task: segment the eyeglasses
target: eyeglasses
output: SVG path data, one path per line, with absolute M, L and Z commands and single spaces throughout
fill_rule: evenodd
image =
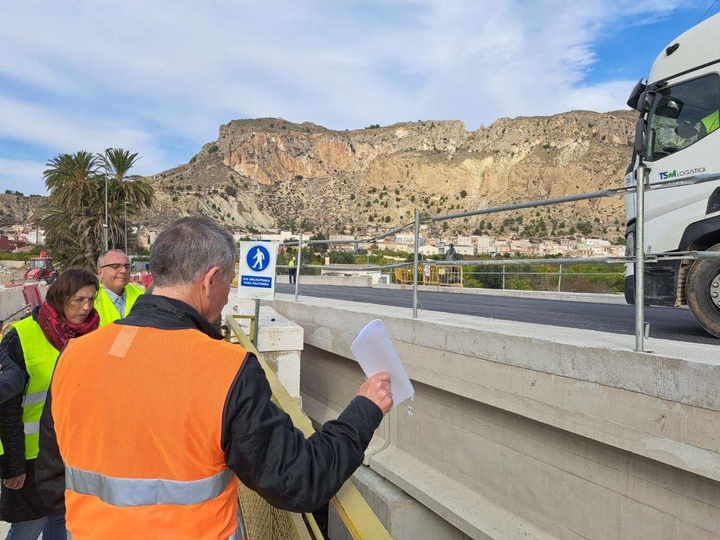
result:
M 75 306 L 81 306 L 87 303 L 91 306 L 93 306 L 95 301 L 96 297 L 75 297 L 68 299 L 68 303 Z
M 114 270 L 120 270 L 118 269 L 123 268 L 126 270 L 130 270 L 131 266 L 130 264 L 110 263 L 112 264 L 107 264 L 100 267 L 102 270 L 102 268 L 106 268 L 108 267 Z

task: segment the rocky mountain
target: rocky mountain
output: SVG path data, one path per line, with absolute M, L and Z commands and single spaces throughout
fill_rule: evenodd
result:
M 0 228 L 8 227 L 15 224 L 36 223 L 39 218 L 42 206 L 46 199 L 45 197 L 35 195 L 27 197 L 18 191 L 14 193 L 0 193 Z
M 235 120 L 220 127 L 217 140 L 206 144 L 190 162 L 147 178 L 157 192 L 154 208 L 144 216 L 144 225 L 157 228 L 180 216 L 200 213 L 215 218 L 229 229 L 239 231 L 258 229 L 300 227 L 332 233 L 371 235 L 411 222 L 417 207 L 423 216 L 434 216 L 619 187 L 630 158 L 636 113 L 629 111 L 602 113 L 575 111 L 547 117 L 504 118 L 475 131 L 467 131 L 460 121 L 419 121 L 347 131 L 335 131 L 310 123 L 296 124 L 280 119 Z M 618 197 L 438 222 L 433 233 L 471 233 L 478 229 L 533 237 L 573 235 L 580 232 L 614 240 L 624 234 L 623 200 Z M 0 194 L 0 221 L 32 221 L 43 198 Z
M 624 172 L 630 159 L 636 113 L 629 111 L 603 113 L 575 111 L 547 117 L 501 119 L 476 131 L 467 131 L 459 121 L 421 121 L 349 131 L 333 131 L 310 123 L 296 124 L 279 119 L 236 120 L 220 127 L 218 139 L 205 145 L 191 162 L 149 178 L 157 191 L 156 208 L 147 224 L 160 225 L 175 216 L 200 212 L 215 218 L 231 229 L 242 230 L 297 226 L 334 233 L 374 234 L 413 221 L 415 207 L 426 217 L 551 198 L 621 186 Z M 439 229 L 470 233 L 478 228 L 536 236 L 569 235 L 580 231 L 614 240 L 624 232 L 623 201 L 618 197 L 515 212 L 445 221 Z

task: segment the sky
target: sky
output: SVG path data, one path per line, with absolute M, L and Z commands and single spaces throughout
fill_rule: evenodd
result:
M 622 109 L 635 82 L 646 77 L 656 56 L 679 34 L 720 10 L 720 0 L 311 0 L 218 0 L 161 2 L 154 0 L 26 0 L 0 3 L 0 190 L 46 195 L 43 174 L 47 162 L 58 154 L 123 148 L 142 156 L 130 173 L 145 175 L 155 174 L 189 161 L 204 144 L 217 138 L 219 125 L 243 118 L 278 117 L 297 123 L 308 121 L 337 131 L 421 120 L 461 120 L 470 131 L 504 117 L 548 115 L 579 109 L 603 112 Z

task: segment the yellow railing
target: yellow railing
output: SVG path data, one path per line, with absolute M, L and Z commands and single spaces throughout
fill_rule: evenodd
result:
M 425 285 L 446 286 L 454 286 L 463 287 L 463 266 L 434 265 L 420 264 L 418 267 L 418 278 L 419 284 Z M 406 284 L 412 286 L 414 279 L 414 269 L 412 266 L 395 268 L 394 273 L 395 282 L 400 284 L 403 290 Z
M 252 491 L 241 485 L 240 498 L 249 540 L 307 538 L 321 540 L 323 537 L 312 515 L 308 514 L 300 515 L 275 509 Z M 390 535 L 349 479 L 331 501 L 353 540 L 392 540 Z M 240 316 L 228 314 L 226 321 L 229 332 L 229 339 L 238 343 L 257 356 L 269 382 L 273 395 L 273 401 L 290 416 L 294 425 L 308 437 L 315 431 L 310 421 L 304 414 L 271 370 L 237 321 Z

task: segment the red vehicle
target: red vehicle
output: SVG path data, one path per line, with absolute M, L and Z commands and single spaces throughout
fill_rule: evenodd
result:
M 51 284 L 57 279 L 59 272 L 53 267 L 52 258 L 48 257 L 47 252 L 41 251 L 40 256 L 29 259 L 29 269 L 24 273 L 24 281 L 37 281 L 42 283 Z

